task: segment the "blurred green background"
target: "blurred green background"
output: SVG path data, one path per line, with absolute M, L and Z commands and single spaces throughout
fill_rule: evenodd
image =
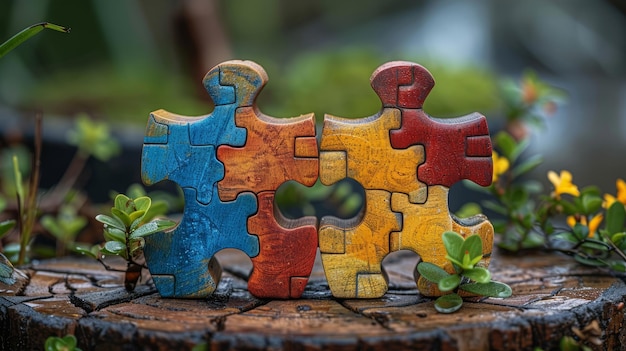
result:
M 138 181 L 139 173 L 129 171 L 129 164 L 138 166 L 143 130 L 149 112 L 162 108 L 181 114 L 196 115 L 211 112 L 211 103 L 201 84 L 202 77 L 213 65 L 228 59 L 250 59 L 262 65 L 269 74 L 269 83 L 259 98 L 259 106 L 268 116 L 287 117 L 315 111 L 319 120 L 326 113 L 349 117 L 372 116 L 381 106 L 368 84 L 373 69 L 388 60 L 411 60 L 425 65 L 433 74 L 437 83 L 424 108 L 432 116 L 447 117 L 478 111 L 486 115 L 493 130 L 502 126 L 498 86 L 503 78 L 516 78 L 529 67 L 545 79 L 568 92 L 570 100 L 533 140 L 534 151 L 543 153 L 547 161 L 536 172 L 543 179 L 548 169 L 571 169 L 578 184 L 597 184 L 608 192 L 613 190 L 615 178 L 626 176 L 622 150 L 626 150 L 626 5 L 621 1 L 538 1 L 487 0 L 461 1 L 362 0 L 358 2 L 263 0 L 189 0 L 185 1 L 105 0 L 5 0 L 0 3 L 0 37 L 2 41 L 27 26 L 44 20 L 73 28 L 70 34 L 44 31 L 0 60 L 0 118 L 1 148 L 32 133 L 32 109 L 44 112 L 44 139 L 62 142 L 70 120 L 83 113 L 110 124 L 114 134 L 123 142 L 125 152 L 111 163 L 95 165 L 90 178 L 109 181 L 110 187 L 122 192 L 127 184 Z M 73 152 L 70 148 L 44 152 L 43 185 L 53 184 Z M 110 189 L 98 189 L 102 195 Z

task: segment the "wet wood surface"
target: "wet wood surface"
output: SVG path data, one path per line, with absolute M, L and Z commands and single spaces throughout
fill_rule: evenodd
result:
M 252 265 L 243 253 L 226 250 L 219 253 L 218 259 L 224 268 L 225 273 L 214 295 L 207 299 L 191 300 L 161 298 L 148 277 L 130 294 L 124 291 L 122 274 L 104 270 L 97 262 L 73 258 L 35 262 L 25 271 L 31 279 L 10 287 L 0 284 L 0 345 L 3 350 L 41 350 L 47 337 L 74 334 L 82 350 L 186 350 L 203 343 L 211 350 L 245 349 L 250 350 L 530 350 L 541 346 L 544 350 L 557 349 L 562 336 L 572 336 L 597 321 L 603 345 L 589 345 L 594 350 L 617 350 L 626 344 L 626 330 L 623 326 L 626 289 L 623 279 L 601 270 L 580 266 L 568 257 L 555 254 L 525 254 L 513 257 L 496 255 L 492 260 L 493 279 L 511 284 L 514 296 L 506 299 L 468 298 L 459 312 L 445 316 L 434 311 L 433 300 L 419 295 L 412 276 L 418 256 L 402 250 L 386 258 L 384 264 L 390 278 L 390 290 L 380 299 L 337 299 L 332 297 L 318 260 L 301 300 L 263 300 L 255 298 L 247 291 L 247 281 Z

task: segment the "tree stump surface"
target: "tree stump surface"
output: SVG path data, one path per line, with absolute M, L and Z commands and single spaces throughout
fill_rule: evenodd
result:
M 390 291 L 380 299 L 345 300 L 332 298 L 319 259 L 301 300 L 260 300 L 248 293 L 246 280 L 252 266 L 249 259 L 239 252 L 224 250 L 217 255 L 225 271 L 217 290 L 209 299 L 189 300 L 161 298 L 149 280 L 139 285 L 132 294 L 124 291 L 122 274 L 103 269 L 99 263 L 81 258 L 68 258 L 36 262 L 24 269 L 30 279 L 10 287 L 0 284 L 0 344 L 3 350 L 41 350 L 47 337 L 74 334 L 82 350 L 186 350 L 203 343 L 211 350 L 245 349 L 252 350 L 532 350 L 537 346 L 546 350 L 557 349 L 562 336 L 575 336 L 575 330 L 582 330 L 597 320 L 603 345 L 589 345 L 595 350 L 617 350 L 626 344 L 626 328 L 623 329 L 626 288 L 623 278 L 602 270 L 581 266 L 568 257 L 557 254 L 536 253 L 493 257 L 491 269 L 494 280 L 509 283 L 514 295 L 506 299 L 467 297 L 461 310 L 452 314 L 438 314 L 434 308 L 434 300 L 418 294 L 412 273 L 418 259 L 415 254 L 402 251 L 386 258 L 384 264 L 390 278 Z

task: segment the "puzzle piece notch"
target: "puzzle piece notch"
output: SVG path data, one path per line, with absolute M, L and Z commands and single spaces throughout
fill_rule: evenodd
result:
M 167 232 L 160 232 L 147 237 L 144 252 L 151 275 L 172 277 L 154 281 L 162 296 L 167 297 L 196 298 L 209 296 L 218 285 L 221 272 L 219 265 L 214 259 L 214 254 L 225 248 L 239 249 L 251 257 L 259 255 L 259 240 L 257 236 L 249 234 L 247 228 L 248 217 L 257 212 L 256 196 L 250 193 L 241 194 L 234 202 L 221 202 L 218 197 L 205 206 L 195 201 L 197 197 L 195 189 L 184 188 L 185 206 L 183 217 L 177 227 Z M 212 191 L 217 192 L 216 185 Z
M 316 217 L 304 217 L 296 220 L 285 218 L 274 203 L 275 192 L 262 192 L 257 195 L 259 207 L 258 212 L 248 220 L 248 230 L 259 238 L 260 254 L 252 258 L 253 269 L 248 281 L 248 289 L 255 296 L 261 298 L 299 298 L 302 294 L 307 283 L 314 263 L 318 245 L 317 221 Z
M 491 184 L 492 176 L 491 143 L 485 117 L 477 113 L 457 118 L 439 119 L 428 116 L 422 109 L 423 103 L 434 85 L 434 79 L 428 70 L 417 64 L 404 61 L 395 61 L 381 65 L 371 76 L 371 86 L 379 96 L 384 106 L 399 108 L 401 112 L 401 127 L 390 132 L 391 145 L 395 148 L 402 149 L 415 145 L 423 145 L 426 150 L 426 160 L 420 167 L 418 173 L 419 180 L 429 185 L 443 185 L 449 187 L 460 180 L 468 179 L 486 187 Z
M 257 193 L 264 191 L 274 191 L 282 184 L 287 181 L 293 180 L 311 187 L 318 180 L 319 164 L 314 115 L 310 114 L 293 118 L 276 118 L 264 115 L 254 107 L 244 107 L 238 109 L 235 117 L 236 125 L 246 129 L 248 137 L 243 147 L 220 146 L 217 151 L 217 157 L 225 166 L 225 176 L 218 184 L 220 198 L 225 201 L 231 200 L 244 191 L 251 191 Z

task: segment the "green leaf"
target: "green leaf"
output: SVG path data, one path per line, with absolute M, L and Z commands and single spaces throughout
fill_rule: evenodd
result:
M 134 202 L 136 210 L 141 211 L 147 212 L 149 209 L 151 205 L 151 199 L 145 195 L 134 200 Z
M 128 228 L 130 226 L 131 222 L 129 215 L 127 213 L 116 208 L 111 208 L 111 212 L 113 216 L 119 219 L 124 225 L 124 229 Z
M 169 220 L 155 220 L 153 221 L 142 225 L 130 234 L 130 238 L 134 239 L 147 236 L 155 233 L 169 229 L 175 226 L 176 222 Z
M 7 220 L 0 222 L 0 238 L 1 238 L 6 234 L 15 226 L 16 222 L 15 220 Z
M 119 218 L 107 216 L 108 215 L 99 214 L 94 218 L 98 221 L 104 224 L 123 231 L 127 230 L 124 224 Z
M 512 158 L 515 154 L 517 143 L 513 137 L 505 131 L 501 131 L 496 134 L 494 138 L 495 143 L 501 151 L 503 156 L 507 158 L 510 162 L 512 164 L 516 161 Z
M 115 208 L 125 213 L 128 213 L 134 210 L 134 203 L 130 198 L 123 194 L 119 194 L 115 197 L 114 204 L 114 208 Z
M 491 274 L 490 273 L 487 269 L 479 267 L 475 267 L 477 268 L 467 269 L 463 271 L 462 275 L 470 279 L 479 283 L 487 283 L 489 282 L 491 278 Z
M 584 240 L 588 237 L 589 233 L 589 228 L 579 223 L 576 223 L 574 227 L 572 232 L 576 238 L 580 241 Z
M 626 232 L 620 232 L 618 233 L 614 233 L 610 238 L 611 240 L 615 245 L 619 247 L 623 241 L 626 237 Z
M 606 213 L 606 229 L 610 235 L 621 232 L 624 232 L 624 223 L 626 219 L 626 210 L 623 204 L 619 201 L 615 201 L 609 208 Z
M 146 211 L 144 210 L 138 210 L 129 214 L 130 223 L 132 224 L 133 222 L 137 220 L 141 220 L 145 215 Z M 129 226 L 130 228 L 130 225 Z
M 442 239 L 448 255 L 457 261 L 462 261 L 464 252 L 462 249 L 464 242 L 463 237 L 459 234 L 455 232 L 451 231 L 447 231 L 442 234 Z
M 437 311 L 441 313 L 452 313 L 457 311 L 462 307 L 463 301 L 461 297 L 454 293 L 450 294 L 444 295 L 438 298 L 435 302 L 434 306 Z
M 611 247 L 610 245 L 602 241 L 593 239 L 586 239 L 580 246 L 581 248 L 592 249 L 590 250 L 608 251 L 612 248 Z
M 543 161 L 542 155 L 533 155 L 520 164 L 513 168 L 511 172 L 512 176 L 516 178 L 527 173 L 531 171 L 540 165 Z
M 105 240 L 110 241 L 117 241 L 123 243 L 127 242 L 126 241 L 126 232 L 114 227 L 108 227 L 104 229 L 104 236 Z
M 118 255 L 127 258 L 126 255 L 126 247 L 124 244 L 117 241 L 107 241 L 101 251 L 103 254 Z
M 599 267 L 605 267 L 606 263 L 603 261 L 597 258 L 593 257 L 589 257 L 581 253 L 578 253 L 573 256 L 576 261 L 582 264 L 590 266 Z
M 461 248 L 461 253 L 469 252 L 470 261 L 477 257 L 483 257 L 482 250 L 482 240 L 479 235 L 473 234 L 466 238 Z
M 437 284 L 443 279 L 451 275 L 438 266 L 432 263 L 428 262 L 421 262 L 417 265 L 417 269 L 421 276 L 429 281 Z
M 600 208 L 602 204 L 602 200 L 599 196 L 591 195 L 586 195 L 582 196 L 582 206 L 585 214 L 589 215 L 590 214 L 597 212 Z
M 41 31 L 46 28 L 60 32 L 69 33 L 71 29 L 64 27 L 46 22 L 35 24 L 28 27 L 16 34 L 8 40 L 0 45 L 0 58 L 27 40 Z
M 491 297 L 504 298 L 511 296 L 512 292 L 511 288 L 506 284 L 499 282 L 492 281 L 487 283 L 473 283 L 461 284 L 458 289 L 465 291 L 478 295 Z
M 91 257 L 95 259 L 98 257 L 97 253 L 96 253 L 91 249 L 93 248 L 86 248 L 82 246 L 78 245 L 74 248 L 74 250 L 77 254 L 78 253 Z
M 459 285 L 461 281 L 461 277 L 457 274 L 453 274 L 455 275 L 449 275 L 440 280 L 438 284 L 438 287 L 440 291 L 445 292 L 450 291 L 454 289 Z
M 573 234 L 570 232 L 561 232 L 557 234 L 555 234 L 551 237 L 558 240 L 563 240 L 571 243 L 578 244 L 580 240 Z

